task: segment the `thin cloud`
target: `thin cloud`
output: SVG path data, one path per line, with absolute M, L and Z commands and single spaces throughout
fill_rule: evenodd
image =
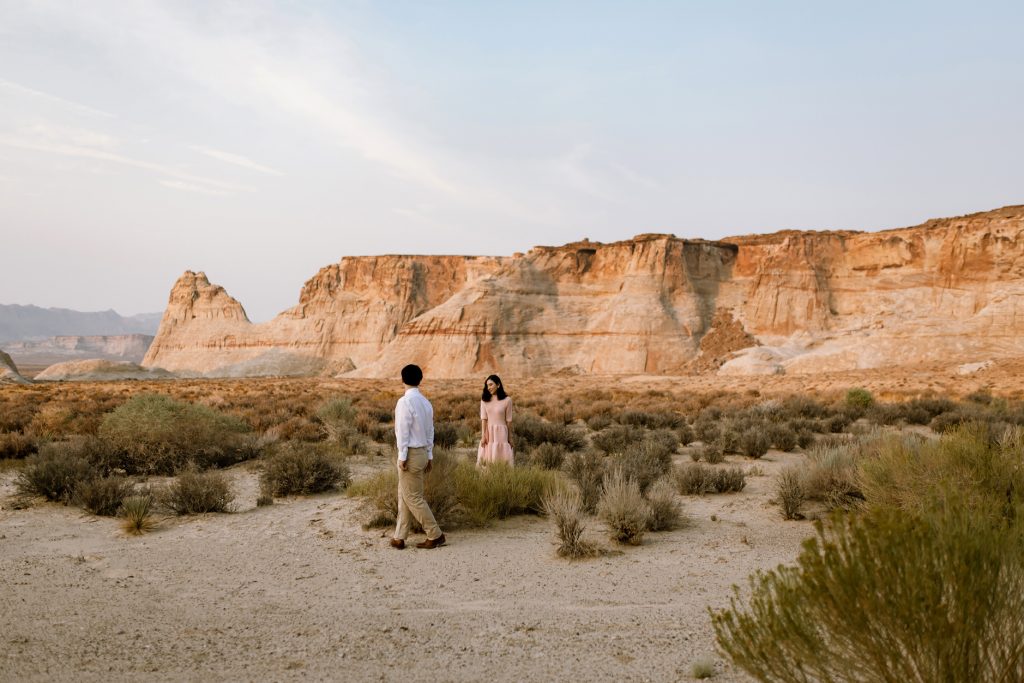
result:
M 86 105 L 53 95 L 6 80 L 0 78 L 0 88 L 24 97 L 39 99 L 85 114 L 107 118 L 116 118 L 114 114 Z
M 282 172 L 267 166 L 258 163 L 244 156 L 202 146 L 191 146 L 192 149 L 210 157 L 229 164 L 271 175 L 278 176 L 284 175 Z
M 229 193 L 185 182 L 174 180 L 162 180 L 158 183 L 166 187 L 178 190 L 216 196 L 224 196 Z
M 0 134 L 0 145 L 25 150 L 43 152 L 62 156 L 92 159 L 142 169 L 162 176 L 166 176 L 213 191 L 228 192 L 251 192 L 253 188 L 195 175 L 164 165 L 128 157 L 103 150 L 79 145 L 59 143 L 21 138 Z

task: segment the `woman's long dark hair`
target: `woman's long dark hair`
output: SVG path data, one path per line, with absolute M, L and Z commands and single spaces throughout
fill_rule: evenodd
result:
M 485 380 L 483 391 L 482 400 L 485 402 L 490 401 L 491 395 L 487 388 L 487 381 L 492 381 L 498 385 L 496 395 L 499 400 L 504 400 L 507 396 L 504 390 L 503 384 L 500 378 L 496 375 L 490 375 Z

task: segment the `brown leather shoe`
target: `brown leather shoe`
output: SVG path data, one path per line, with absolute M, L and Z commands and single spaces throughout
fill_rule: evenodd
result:
M 446 539 L 443 533 L 436 539 L 428 539 L 420 543 L 415 544 L 417 548 L 428 549 L 432 549 L 443 545 L 446 543 Z
M 398 539 L 392 538 L 390 541 L 391 548 L 392 547 L 400 550 L 406 547 L 405 541 L 402 539 Z

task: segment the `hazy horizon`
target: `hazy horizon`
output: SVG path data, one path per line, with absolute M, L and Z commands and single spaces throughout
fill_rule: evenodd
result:
M 869 4 L 828 7 L 803 3 L 517 3 L 514 7 L 456 3 L 98 2 L 86 4 L 0 0 L 0 216 L 6 260 L 0 272 L 0 303 L 135 315 L 163 310 L 171 285 L 185 270 L 202 271 L 240 301 L 253 321 L 264 321 L 297 303 L 300 288 L 317 270 L 346 256 L 393 253 L 505 255 L 584 238 L 607 243 L 654 231 L 704 239 L 787 229 L 879 230 L 1024 203 L 1024 139 L 1018 120 L 1024 105 L 1024 43 L 1017 35 L 1024 7 L 1010 2 Z

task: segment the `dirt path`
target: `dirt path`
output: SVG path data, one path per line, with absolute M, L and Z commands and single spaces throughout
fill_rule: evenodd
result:
M 340 494 L 291 499 L 257 509 L 255 474 L 244 467 L 231 470 L 239 496 L 237 513 L 166 520 L 156 532 L 137 538 L 123 535 L 116 520 L 94 517 L 76 509 L 46 503 L 24 510 L 0 509 L 0 680 L 337 680 L 404 681 L 689 680 L 692 663 L 703 656 L 716 660 L 717 681 L 748 680 L 716 657 L 707 606 L 726 606 L 734 582 L 743 585 L 754 570 L 791 562 L 812 528 L 808 522 L 784 522 L 770 500 L 772 478 L 782 463 L 803 457 L 772 452 L 756 465 L 766 474 L 748 478 L 748 488 L 739 494 L 683 499 L 693 525 L 681 530 L 647 535 L 644 545 L 595 560 L 572 563 L 556 558 L 552 526 L 542 518 L 515 518 L 482 530 L 450 532 L 450 544 L 442 549 L 393 551 L 380 531 L 362 531 L 357 502 Z M 0 501 L 12 492 L 10 473 L 3 474 Z M 591 521 L 589 534 L 604 543 L 600 522 Z M 748 470 L 755 462 L 730 457 Z

